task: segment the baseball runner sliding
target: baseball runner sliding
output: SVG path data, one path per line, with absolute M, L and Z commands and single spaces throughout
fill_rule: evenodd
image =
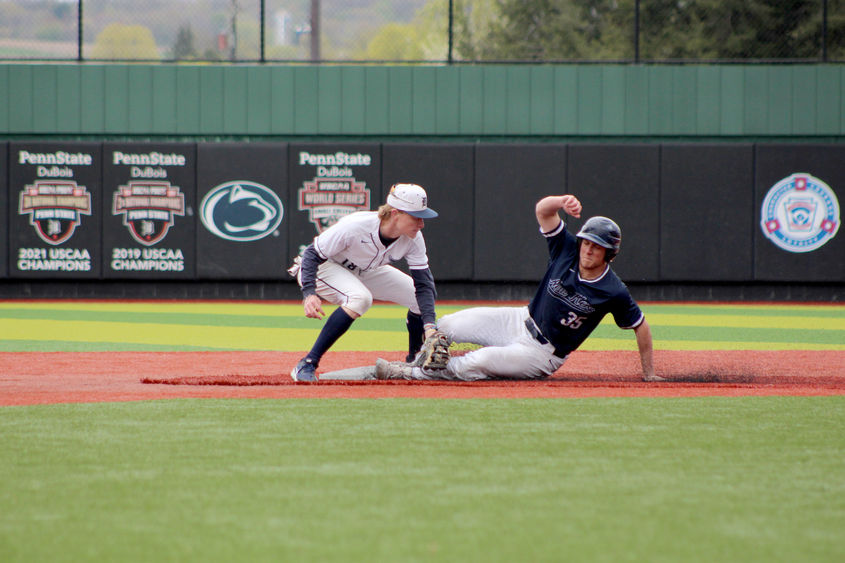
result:
M 634 330 L 645 381 L 663 381 L 654 371 L 652 334 L 644 315 L 624 284 L 611 269 L 610 264 L 620 250 L 621 230 L 612 219 L 600 216 L 589 218 L 575 236 L 568 232 L 559 212 L 578 218 L 583 210 L 580 202 L 574 195 L 546 196 L 535 205 L 535 212 L 542 236 L 546 238 L 550 258 L 547 270 L 534 297 L 527 307 L 482 307 L 466 309 L 443 317 L 436 328 L 445 337 L 427 340 L 420 355 L 430 359 L 426 362 L 406 363 L 377 360 L 375 374 L 378 379 L 452 380 L 515 379 L 536 379 L 548 377 L 563 365 L 568 355 L 582 344 L 607 314 L 611 314 L 619 328 Z M 483 347 L 463 355 L 448 358 L 448 342 L 473 343 Z

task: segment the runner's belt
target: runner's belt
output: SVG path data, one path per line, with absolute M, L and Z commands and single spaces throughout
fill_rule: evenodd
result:
M 536 324 L 530 316 L 525 321 L 525 325 L 531 336 L 541 344 L 550 344 L 547 338 L 543 336 Z M 568 354 L 557 352 L 559 351 L 555 350 L 554 355 L 560 358 L 565 358 Z

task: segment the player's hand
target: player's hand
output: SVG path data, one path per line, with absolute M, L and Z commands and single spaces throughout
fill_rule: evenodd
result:
M 579 218 L 581 213 L 582 207 L 580 202 L 575 196 L 571 195 L 565 195 L 561 197 L 561 208 L 569 215 L 576 218 Z
M 306 297 L 303 302 L 305 316 L 309 318 L 322 319 L 325 315 L 321 305 L 321 300 L 315 293 Z

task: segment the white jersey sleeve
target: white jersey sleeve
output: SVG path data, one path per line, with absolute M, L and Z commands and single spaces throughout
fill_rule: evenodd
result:
M 405 259 L 408 265 L 409 269 L 424 269 L 428 268 L 428 261 L 426 247 L 422 233 L 420 231 L 412 241 L 406 254 Z
M 329 259 L 340 254 L 350 246 L 350 240 L 354 240 L 354 226 L 341 220 L 330 227 L 314 238 L 314 247 L 320 257 L 324 259 Z

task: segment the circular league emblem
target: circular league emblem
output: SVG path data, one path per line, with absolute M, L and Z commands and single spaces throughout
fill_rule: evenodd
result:
M 203 199 L 200 206 L 200 218 L 204 226 L 216 236 L 229 240 L 242 242 L 259 240 L 273 233 L 283 219 L 283 205 L 278 196 L 270 189 L 263 185 L 248 181 L 233 181 L 216 186 Z
M 838 230 L 840 222 L 840 213 L 838 201 L 834 192 L 825 182 L 806 173 L 796 173 L 777 182 L 769 191 L 763 201 L 761 209 L 761 227 L 764 235 L 777 246 L 786 251 L 797 253 L 809 252 L 817 249 L 833 238 Z

